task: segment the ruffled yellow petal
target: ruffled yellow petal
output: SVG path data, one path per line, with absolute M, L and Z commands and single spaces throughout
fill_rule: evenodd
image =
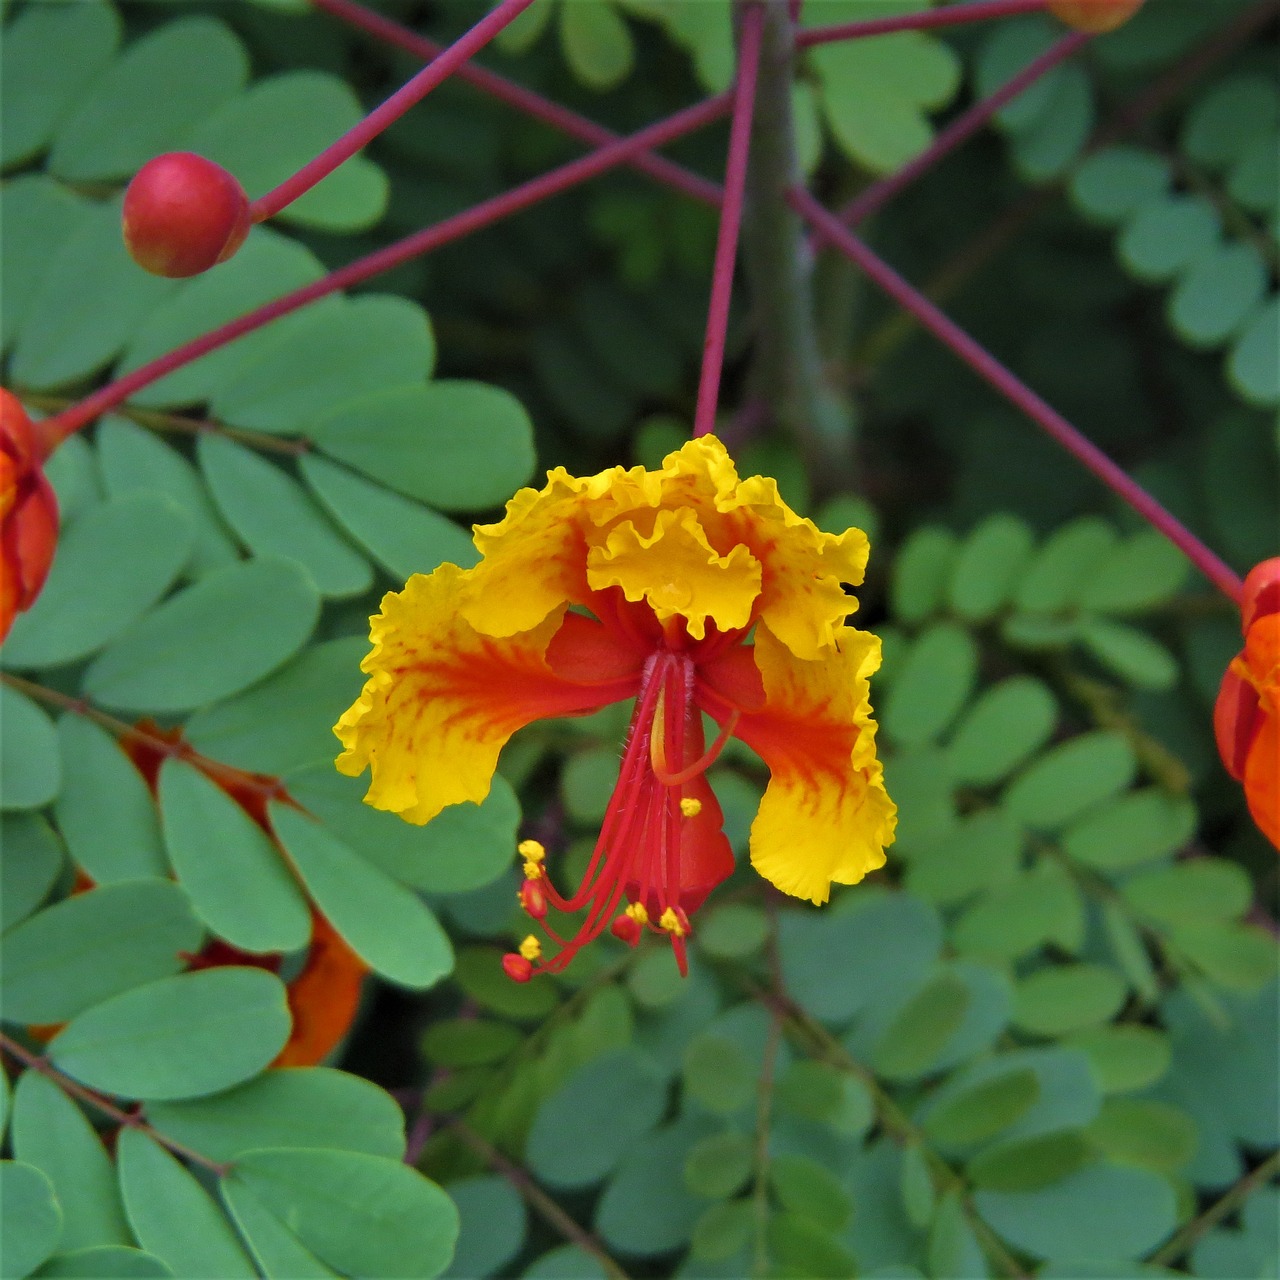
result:
M 593 709 L 622 695 L 610 689 L 570 682 L 556 675 L 545 660 L 546 649 L 562 620 L 562 606 L 522 635 L 502 638 L 481 634 L 463 618 L 473 572 L 446 563 L 430 575 L 414 575 L 402 592 L 385 595 L 380 614 L 371 619 L 372 650 L 361 666 L 370 677 L 356 703 L 342 716 L 334 730 L 346 749 L 337 759 L 338 770 L 355 777 L 369 766 L 373 775 L 365 801 L 416 823 L 425 823 L 450 804 L 483 800 L 489 791 L 500 750 L 514 731 L 533 720 Z
M 761 585 L 761 563 L 740 543 L 723 557 L 710 545 L 693 509 L 660 510 L 648 536 L 642 534 L 630 520 L 614 526 L 603 545 L 592 547 L 587 560 L 587 582 L 596 591 L 618 585 L 629 602 L 647 601 L 662 624 L 677 616 L 685 617 L 689 634 L 696 640 L 704 639 L 706 619 L 711 618 L 722 631 L 748 627 Z
M 868 679 L 880 664 L 879 638 L 845 626 L 836 633 L 833 652 L 813 662 L 800 659 L 764 625 L 757 630 L 754 652 L 766 699 L 762 710 L 743 713 L 734 732 L 758 752 L 771 771 L 770 781 L 751 831 L 751 860 L 758 872 L 784 892 L 819 904 L 828 900 L 831 883 L 851 884 L 885 863 L 884 848 L 893 840 L 897 809 L 885 791 L 875 748 Z

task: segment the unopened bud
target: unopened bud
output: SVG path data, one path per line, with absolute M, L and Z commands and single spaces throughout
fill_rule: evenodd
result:
M 1133 16 L 1142 5 L 1143 0 L 1051 0 L 1047 7 L 1052 14 L 1065 24 L 1080 31 L 1095 34 L 1102 34 L 1116 29 Z
M 532 963 L 522 955 L 515 953 L 507 953 L 502 958 L 502 966 L 508 978 L 517 983 L 524 983 L 530 980 L 533 972 Z
M 123 204 L 123 236 L 133 260 L 150 273 L 175 279 L 196 275 L 231 257 L 243 242 L 251 226 L 250 205 L 245 192 L 235 177 L 217 164 L 191 152 L 175 152 L 156 157 L 141 168 L 127 188 Z

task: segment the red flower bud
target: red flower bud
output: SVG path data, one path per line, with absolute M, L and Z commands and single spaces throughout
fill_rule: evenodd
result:
M 1128 20 L 1141 6 L 1144 0 L 1052 0 L 1048 5 L 1049 11 L 1063 23 L 1080 31 L 1096 34 L 1112 31 Z
M 17 613 L 30 608 L 45 582 L 56 548 L 58 517 L 56 496 L 40 468 L 48 448 L 16 396 L 0 388 L 0 640 L 7 634 Z
M 508 978 L 517 983 L 525 983 L 531 979 L 533 970 L 531 961 L 516 953 L 506 953 L 502 959 L 502 966 Z
M 634 947 L 638 944 L 642 930 L 640 923 L 632 916 L 624 913 L 617 916 L 611 924 L 611 933 L 629 946 Z
M 137 173 L 126 191 L 123 206 L 123 236 L 130 254 L 139 265 L 153 274 L 174 278 L 194 276 L 231 257 L 243 242 L 251 225 L 249 200 L 239 182 L 221 166 L 191 152 L 174 152 L 153 158 Z

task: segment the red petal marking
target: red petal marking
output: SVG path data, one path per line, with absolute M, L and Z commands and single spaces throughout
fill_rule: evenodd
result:
M 699 660 L 697 671 L 699 693 L 709 693 L 727 708 L 732 707 L 744 712 L 755 712 L 763 709 L 765 702 L 764 686 L 751 646 L 738 644 L 716 657 L 705 661 Z
M 1243 668 L 1242 658 L 1237 656 L 1224 674 L 1215 703 L 1213 721 L 1216 741 L 1222 761 L 1229 774 L 1238 781 L 1243 781 L 1248 754 L 1264 718 L 1257 691 L 1250 682 L 1240 674 L 1239 668 Z
M 586 685 L 634 679 L 638 682 L 648 652 L 638 647 L 629 635 L 614 627 L 608 627 L 595 619 L 571 612 L 566 614 L 560 627 L 547 646 L 546 660 L 556 675 L 573 683 Z

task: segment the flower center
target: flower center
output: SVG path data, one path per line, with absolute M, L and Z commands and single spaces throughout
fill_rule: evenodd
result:
M 548 878 L 539 847 L 534 858 L 523 845 L 526 878 L 518 896 L 524 910 L 541 924 L 558 949 L 534 968 L 531 955 L 508 957 L 507 973 L 520 982 L 538 972 L 559 972 L 579 950 L 607 929 L 634 946 L 645 929 L 669 935 L 682 974 L 686 971 L 686 939 L 690 931 L 689 916 L 713 885 L 732 871 L 732 857 L 720 829 L 721 815 L 703 775 L 718 757 L 738 718 L 734 712 L 710 748 L 705 750 L 701 714 L 694 697 L 695 663 L 691 655 L 663 648 L 651 656 L 645 664 L 616 785 L 605 814 L 600 833 L 580 886 L 572 895 L 560 895 Z M 545 919 L 548 905 L 566 913 L 587 911 L 577 933 L 563 938 Z

